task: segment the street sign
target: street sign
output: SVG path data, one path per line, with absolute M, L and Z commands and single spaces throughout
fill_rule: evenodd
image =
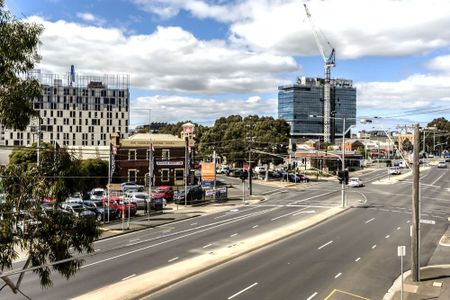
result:
M 406 252 L 406 247 L 404 246 L 398 246 L 397 251 L 398 256 L 401 257 L 405 256 Z

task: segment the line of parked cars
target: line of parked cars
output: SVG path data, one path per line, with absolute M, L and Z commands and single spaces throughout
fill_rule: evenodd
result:
M 265 167 L 260 167 L 256 166 L 254 170 L 251 171 L 252 176 L 255 177 L 264 178 L 267 171 L 268 178 L 282 180 L 292 182 L 309 182 L 310 178 L 302 174 L 298 174 L 288 173 L 284 171 L 278 171 L 272 170 L 266 171 Z M 228 169 L 225 175 L 233 177 L 238 177 L 246 179 L 248 178 L 248 172 L 249 171 L 237 168 L 232 169 Z

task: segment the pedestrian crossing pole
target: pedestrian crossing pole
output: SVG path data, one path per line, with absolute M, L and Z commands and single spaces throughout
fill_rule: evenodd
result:
M 419 132 L 419 124 L 414 125 L 413 164 L 413 169 L 412 198 L 412 225 L 411 248 L 411 253 L 412 257 L 411 261 L 412 265 L 411 266 L 412 278 L 413 282 L 420 282 L 420 223 L 419 200 L 419 178 L 420 174 L 419 163 L 419 141 L 420 137 Z

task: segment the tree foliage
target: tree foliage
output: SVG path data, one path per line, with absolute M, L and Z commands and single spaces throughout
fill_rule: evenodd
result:
M 204 132 L 200 141 L 199 149 L 201 154 L 205 156 L 210 155 L 215 149 L 218 155 L 226 158 L 228 162 L 243 162 L 247 160 L 249 149 L 257 150 L 280 155 L 286 155 L 290 128 L 287 122 L 281 119 L 274 119 L 271 117 L 261 117 L 254 115 L 248 116 L 244 118 L 238 115 L 234 115 L 227 117 L 223 117 L 216 120 L 214 126 Z M 252 153 L 252 160 L 260 160 L 264 163 L 271 162 L 279 162 L 281 159 L 270 155 L 257 153 Z
M 435 134 L 431 133 L 427 134 L 426 139 L 426 144 L 429 149 L 438 150 L 448 150 L 450 147 L 450 121 L 443 117 L 435 119 L 428 123 L 427 127 L 436 127 L 436 131 Z M 432 148 L 434 147 L 437 149 Z
M 89 191 L 94 188 L 102 186 L 106 186 L 108 181 L 108 162 L 104 161 L 100 159 L 88 159 L 79 161 L 79 169 L 81 177 L 82 178 L 80 182 L 81 185 L 80 188 L 81 191 Z
M 31 116 L 37 115 L 33 108 L 32 103 L 33 98 L 41 95 L 41 90 L 38 82 L 27 76 L 27 72 L 33 69 L 35 64 L 39 59 L 37 49 L 39 42 L 39 37 L 43 29 L 40 25 L 25 22 L 18 20 L 8 11 L 5 8 L 4 0 L 0 0 L 0 107 L 0 122 L 8 128 L 24 130 L 29 123 Z
M 78 162 L 64 148 L 55 148 L 51 145 L 47 145 L 47 148 L 42 150 L 39 166 L 36 161 L 26 162 L 17 155 L 15 157 L 23 163 L 10 163 L 1 172 L 2 184 L 4 191 L 4 200 L 0 205 L 0 211 L 2 215 L 0 219 L 0 267 L 1 273 L 11 268 L 13 260 L 17 258 L 19 249 L 27 253 L 26 261 L 23 268 L 40 267 L 33 270 L 39 277 L 42 286 L 46 287 L 51 285 L 50 273 L 53 269 L 68 279 L 81 267 L 82 260 L 74 258 L 77 253 L 92 252 L 92 244 L 98 237 L 100 233 L 96 220 L 75 217 L 57 209 L 58 205 L 62 202 L 72 193 L 78 189 L 76 173 L 79 166 Z M 21 274 L 16 284 L 7 275 L 0 278 L 11 288 L 14 293 L 20 292 L 20 284 L 25 272 Z M 41 208 L 39 199 L 50 198 L 54 199 L 53 210 L 45 211 Z M 67 261 L 59 263 L 62 259 Z

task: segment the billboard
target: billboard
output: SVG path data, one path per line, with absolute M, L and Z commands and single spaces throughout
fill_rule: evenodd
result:
M 214 162 L 210 163 L 202 163 L 201 169 L 202 183 L 205 182 L 210 182 L 215 180 L 216 179 L 215 164 Z

